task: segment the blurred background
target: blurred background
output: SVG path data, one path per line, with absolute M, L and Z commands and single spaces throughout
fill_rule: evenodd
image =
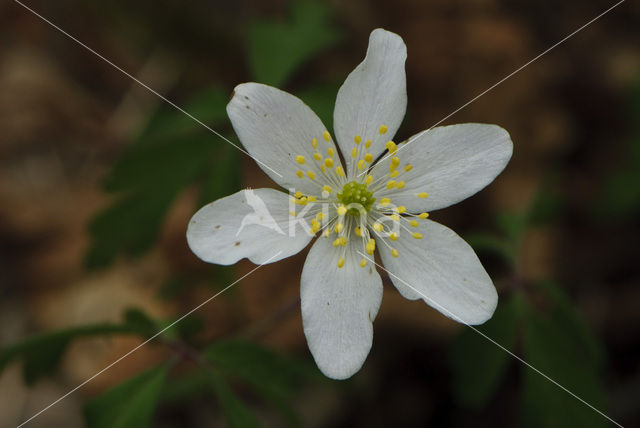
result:
M 246 187 L 276 187 L 253 161 L 16 3 L 8 0 L 0 5 L 0 427 L 16 426 L 150 337 L 154 333 L 255 267 L 245 260 L 230 268 L 201 263 L 188 249 L 184 236 L 188 219 L 201 205 Z M 513 161 L 491 186 L 465 202 L 432 215 L 433 219 L 454 229 L 472 244 L 500 291 L 499 311 L 480 330 L 624 426 L 640 426 L 640 229 L 640 4 L 629 0 L 443 123 L 486 122 L 508 129 L 515 144 Z M 374 328 L 374 345 L 363 369 L 348 381 L 329 381 L 318 372 L 305 344 L 299 308 L 299 280 L 306 252 L 259 270 L 32 421 L 29 426 L 143 427 L 280 426 L 326 427 L 503 426 L 606 426 L 612 423 L 471 330 L 449 320 L 423 303 L 404 300 L 385 277 L 385 294 Z M 280 87 L 307 101 L 331 130 L 333 102 L 341 82 L 364 57 L 370 31 L 380 26 L 402 35 L 407 45 L 408 113 L 395 141 L 406 138 L 438 121 L 615 3 L 611 2 L 492 0 L 307 1 L 299 0 L 47 2 L 34 0 L 24 3 L 233 141 L 237 141 L 224 110 L 234 85 L 252 80 Z

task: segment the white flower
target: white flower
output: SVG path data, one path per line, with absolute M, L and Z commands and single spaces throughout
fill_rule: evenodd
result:
M 253 82 L 237 86 L 226 110 L 239 137 L 247 151 L 265 166 L 264 171 L 282 187 L 296 190 L 295 197 L 273 189 L 244 190 L 203 207 L 193 216 L 186 234 L 191 250 L 206 262 L 229 265 L 245 257 L 258 264 L 283 259 L 299 252 L 318 234 L 305 262 L 301 280 L 301 301 L 304 332 L 317 365 L 326 376 L 339 379 L 349 377 L 359 370 L 371 349 L 373 334 L 372 324 L 381 303 L 383 287 L 372 257 L 376 248 L 394 284 L 403 296 L 411 300 L 422 299 L 458 322 L 480 325 L 491 317 L 497 305 L 497 294 L 492 282 L 470 246 L 451 230 L 428 219 L 427 212 L 452 205 L 483 189 L 503 170 L 513 153 L 509 133 L 496 125 L 468 124 L 438 127 L 416 136 L 405 148 L 391 141 L 404 116 L 407 102 L 405 72 L 406 47 L 400 36 L 378 28 L 371 33 L 367 54 L 363 62 L 349 75 L 339 91 L 334 112 L 335 141 L 312 110 L 299 99 L 278 89 Z M 264 202 L 269 215 L 262 215 Z M 344 166 L 337 151 L 343 153 Z M 256 210 L 256 198 L 262 201 Z

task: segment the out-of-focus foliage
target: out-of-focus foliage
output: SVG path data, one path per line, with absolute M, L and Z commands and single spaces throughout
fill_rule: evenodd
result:
M 228 152 L 219 148 L 227 144 L 192 120 L 179 112 L 167 107 L 159 110 L 150 120 L 145 128 L 116 163 L 104 182 L 104 190 L 121 195 L 113 204 L 95 217 L 90 227 L 91 240 L 92 244 L 87 256 L 87 264 L 91 267 L 103 266 L 112 262 L 120 252 L 132 255 L 138 255 L 149 249 L 156 239 L 170 205 L 185 187 L 198 180 L 203 180 L 208 196 L 222 193 L 222 189 L 213 187 L 210 183 L 222 183 L 230 187 L 235 186 L 238 180 L 231 172 L 215 166 L 227 164 L 228 159 L 216 159 L 215 154 L 219 151 Z M 214 126 L 222 121 L 225 116 L 225 96 L 221 88 L 213 87 L 197 96 L 186 105 L 185 109 L 194 113 L 201 120 Z
M 489 341 L 483 334 L 490 338 L 509 350 L 514 350 L 520 329 L 523 302 L 521 296 L 515 295 L 510 297 L 508 301 L 501 303 L 491 319 L 477 329 L 481 334 L 469 328 L 464 331 L 456 340 L 453 345 L 451 357 L 454 377 L 454 392 L 458 401 L 462 404 L 471 407 L 478 408 L 483 406 L 492 398 L 504 375 L 506 367 L 511 361 L 512 357 L 504 350 Z
M 640 211 L 640 125 L 638 119 L 640 115 L 640 80 L 638 80 L 634 88 L 630 91 L 628 115 L 633 126 L 631 137 L 627 144 L 626 154 L 619 163 L 605 182 L 602 194 L 596 200 L 596 213 L 602 218 L 623 219 L 636 217 Z
M 320 2 L 299 0 L 292 3 L 290 22 L 283 22 L 268 20 L 256 21 L 249 30 L 249 42 L 248 51 L 250 68 L 255 79 L 259 82 L 275 86 L 282 86 L 302 64 L 323 50 L 337 43 L 341 38 L 341 32 L 331 24 L 330 11 L 327 5 Z
M 506 280 L 513 288 L 505 301 L 500 303 L 492 319 L 477 328 L 471 327 L 463 332 L 454 343 L 451 355 L 451 365 L 453 373 L 453 391 L 458 402 L 465 407 L 481 408 L 491 401 L 503 378 L 509 364 L 519 364 L 523 379 L 521 397 L 523 426 L 538 427 L 582 426 L 597 427 L 605 425 L 606 421 L 585 404 L 548 379 L 552 379 L 596 408 L 605 409 L 604 393 L 598 373 L 603 360 L 603 350 L 597 337 L 593 334 L 573 307 L 571 301 L 558 284 L 548 281 L 525 285 L 517 272 L 520 246 L 524 235 L 529 227 L 553 222 L 562 206 L 554 190 L 554 180 L 549 179 L 541 187 L 528 210 L 522 213 L 504 213 L 499 215 L 496 222 L 500 234 L 480 233 L 471 235 L 469 242 L 478 250 L 497 254 L 514 270 L 513 277 Z M 523 360 L 537 370 L 513 359 L 509 352 L 522 355 Z
M 88 402 L 85 407 L 85 419 L 87 428 L 143 428 L 151 426 L 153 415 L 169 369 L 166 365 L 161 365 L 140 374 L 116 386 L 110 390 Z

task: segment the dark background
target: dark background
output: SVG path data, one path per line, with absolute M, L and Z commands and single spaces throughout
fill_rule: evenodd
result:
M 234 192 L 242 186 L 274 186 L 251 160 L 228 149 L 225 143 L 17 4 L 7 0 L 0 5 L 0 344 L 4 349 L 36 333 L 106 321 L 118 322 L 124 309 L 137 306 L 154 318 L 175 319 L 254 267 L 246 260 L 231 268 L 208 267 L 189 252 L 184 236 L 189 217 L 205 202 Z M 508 348 L 626 427 L 640 425 L 639 221 L 640 205 L 640 4 L 629 0 L 448 119 L 443 123 L 492 122 L 510 131 L 514 145 L 514 158 L 495 182 L 477 196 L 431 216 L 469 239 L 495 281 L 504 307 L 516 297 L 527 302 L 513 313 L 535 312 L 547 330 L 516 326 L 513 334 L 487 329 L 488 336 L 510 337 Z M 96 51 L 230 138 L 234 137 L 223 108 L 234 85 L 253 80 L 271 83 L 303 98 L 329 123 L 336 90 L 349 72 L 363 59 L 370 30 L 381 26 L 402 36 L 407 44 L 408 114 L 395 140 L 406 138 L 438 121 L 611 6 L 613 2 L 460 0 L 321 2 L 310 17 L 298 19 L 287 1 L 113 1 L 109 2 L 29 1 L 28 5 Z M 385 278 L 385 295 L 376 323 L 373 349 L 362 370 L 349 381 L 302 380 L 289 400 L 303 426 L 605 426 L 607 420 L 552 385 L 540 385 L 525 366 L 510 356 L 503 361 L 485 349 L 492 346 L 422 303 L 405 301 Z M 304 254 L 263 268 L 199 311 L 203 325 L 198 344 L 237 336 L 308 363 L 311 358 L 305 344 L 297 299 Z M 20 363 L 8 365 L 0 375 L 0 427 L 18 424 L 141 342 L 139 338 L 111 336 L 75 340 L 53 372 L 27 387 L 20 375 Z M 36 419 L 32 426 L 82 426 L 84 402 L 169 356 L 173 351 L 153 344 L 143 348 Z M 181 400 L 161 402 L 152 426 L 219 426 L 223 419 L 219 401 L 209 394 L 186 394 Z M 266 427 L 286 423 L 241 382 L 232 382 L 235 393 Z M 502 368 L 493 386 L 469 399 L 462 390 L 473 390 L 478 381 L 460 374 L 491 372 L 482 363 L 486 351 Z M 260 25 L 279 24 L 282 47 L 261 48 Z M 189 128 L 189 146 L 199 163 L 197 172 L 180 144 L 188 140 L 173 128 Z M 166 151 L 143 146 L 160 135 Z M 516 314 L 495 325 L 521 325 Z M 565 300 L 561 304 L 549 296 L 559 290 Z M 190 365 L 172 373 L 172 379 L 180 378 Z M 575 348 L 569 335 L 579 330 Z M 196 99 L 207 94 L 205 109 Z M 535 342 L 534 329 L 544 337 Z

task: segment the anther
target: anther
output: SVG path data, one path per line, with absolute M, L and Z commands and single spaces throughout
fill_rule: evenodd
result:
M 396 187 L 399 189 L 403 189 L 405 186 L 405 182 L 403 181 L 399 181 L 396 183 Z
M 397 212 L 401 214 L 406 212 L 406 207 L 402 206 L 398 206 L 397 208 Z
M 345 262 L 345 261 L 344 257 L 342 257 L 338 260 L 337 265 L 338 266 L 336 267 L 341 268 L 344 266 Z
M 391 189 L 395 187 L 396 185 L 396 181 L 394 180 L 389 180 L 386 185 L 387 189 Z
M 300 170 L 299 169 L 296 173 L 296 174 L 299 178 L 303 178 L 304 177 L 304 173 Z
M 344 216 L 347 212 L 347 211 L 346 207 L 342 206 L 339 206 L 336 210 L 339 216 Z
M 343 223 L 339 222 L 338 222 L 335 227 L 334 230 L 335 233 L 341 233 L 344 227 Z
M 334 152 L 333 148 L 329 147 L 328 150 L 328 155 L 329 157 L 333 157 L 334 156 Z
M 398 250 L 394 248 L 392 248 L 391 251 L 392 256 L 397 258 L 399 255 Z
M 420 198 L 426 198 L 428 197 L 428 193 L 424 192 L 420 192 L 422 193 L 418 193 L 417 196 Z
M 317 149 L 317 140 L 318 139 L 314 138 L 312 140 L 312 145 L 314 149 Z
M 371 153 L 367 153 L 366 155 L 365 153 L 364 159 L 367 163 L 371 163 L 373 160 L 373 155 Z
M 351 154 L 353 158 L 356 158 L 358 154 L 358 152 L 357 148 L 354 147 Z
M 397 149 L 397 145 L 392 141 L 388 141 L 385 145 L 385 146 L 391 154 L 395 153 Z
M 307 173 L 307 175 L 311 180 L 315 179 L 315 173 L 313 171 L 309 170 Z
M 355 144 L 357 145 L 361 143 L 361 136 L 359 135 L 355 135 L 354 140 Z
M 405 164 L 404 170 L 407 172 L 411 170 L 413 168 L 411 164 L 407 164 L 406 166 Z
M 324 159 L 324 165 L 328 168 L 332 168 L 333 166 L 333 159 L 331 158 L 328 158 Z
M 424 236 L 420 233 L 416 232 L 412 234 L 413 238 L 418 239 L 420 239 Z
M 336 172 L 339 177 L 343 177 L 344 175 L 344 171 L 342 167 L 341 166 L 337 166 L 335 169 Z
M 328 131 L 324 131 L 323 133 L 323 137 L 326 142 L 329 142 L 331 138 L 330 133 Z
M 393 241 L 397 241 L 398 238 L 398 234 L 395 232 L 393 232 L 389 234 L 389 238 Z
M 322 161 L 322 155 L 320 153 L 316 152 L 313 155 L 314 159 L 316 159 L 318 161 Z
M 367 263 L 367 260 L 364 258 L 363 258 L 360 263 L 360 265 L 362 268 L 366 267 Z
M 306 160 L 304 156 L 300 155 L 299 154 L 296 158 L 296 160 L 300 165 L 305 164 Z
M 377 232 L 382 232 L 384 228 L 382 224 L 377 222 L 373 224 L 373 229 Z
M 379 129 L 379 133 L 382 135 L 386 133 L 388 129 L 389 128 L 385 125 L 381 125 Z
M 365 163 L 363 159 L 360 159 L 357 164 L 357 168 L 358 170 L 362 170 L 364 166 L 364 162 Z
M 425 212 L 422 213 L 417 216 L 421 219 L 427 219 L 429 217 L 429 213 Z
M 365 148 L 369 148 L 371 145 L 371 140 L 367 140 L 365 143 Z
M 419 224 L 417 220 L 410 220 L 409 223 L 412 227 L 418 227 Z

